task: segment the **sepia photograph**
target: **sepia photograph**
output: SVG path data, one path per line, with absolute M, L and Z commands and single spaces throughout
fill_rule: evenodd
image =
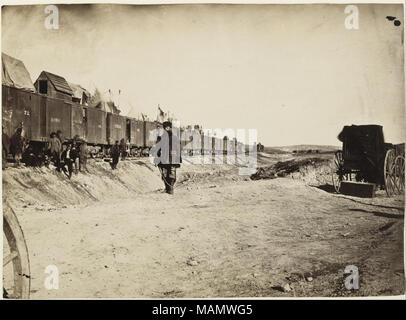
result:
M 397 3 L 231 4 L 116 4 L 112 3 L 38 4 L 15 5 L 8 2 L 1 7 L 2 113 L 2 158 L 3 266 L 2 271 L 3 299 L 94 299 L 365 298 L 405 298 L 404 243 L 406 114 L 405 110 L 404 29 L 404 4 Z M 232 311 L 205 306 L 193 311 L 203 314 L 222 314 Z M 151 313 L 184 315 L 187 309 L 170 310 L 160 306 Z M 250 306 L 239 305 L 233 313 L 250 314 Z

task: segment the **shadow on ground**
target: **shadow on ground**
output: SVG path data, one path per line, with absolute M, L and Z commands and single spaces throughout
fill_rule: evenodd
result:
M 376 211 L 370 211 L 362 209 L 354 208 L 352 209 L 348 209 L 351 211 L 360 212 L 371 213 L 375 215 L 376 216 L 390 218 L 401 219 L 405 216 L 402 214 L 397 214 L 387 213 Z
M 336 192 L 334 188 L 335 187 L 329 184 L 323 184 L 325 185 L 315 186 L 315 187 L 328 193 L 330 193 L 335 194 Z

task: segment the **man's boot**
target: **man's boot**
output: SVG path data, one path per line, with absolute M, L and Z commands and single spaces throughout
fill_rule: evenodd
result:
M 172 194 L 174 194 L 174 190 L 173 186 L 169 186 L 168 189 L 168 194 L 174 195 Z
M 170 194 L 174 194 L 174 181 L 171 179 L 169 179 L 168 188 L 168 193 Z

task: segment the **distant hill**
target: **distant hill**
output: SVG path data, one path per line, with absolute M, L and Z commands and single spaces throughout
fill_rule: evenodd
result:
M 271 147 L 264 147 L 264 152 L 270 154 L 283 154 L 290 153 L 292 152 L 282 150 L 282 149 Z
M 290 146 L 267 147 L 264 148 L 264 152 L 273 154 L 276 153 L 289 153 L 298 152 L 302 153 L 307 151 L 312 150 L 312 153 L 317 151 L 321 153 L 322 152 L 333 152 L 338 150 L 342 150 L 340 146 L 318 145 L 294 145 Z

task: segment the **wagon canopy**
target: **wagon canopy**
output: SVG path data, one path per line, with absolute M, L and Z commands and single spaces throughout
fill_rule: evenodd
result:
M 373 165 L 373 167 L 378 168 L 382 161 L 385 154 L 385 145 L 382 125 L 353 125 L 349 126 L 345 126 L 337 138 L 343 142 L 343 154 L 344 160 L 357 160 L 361 161 L 368 160 L 364 165 Z
M 383 129 L 381 125 L 352 125 L 350 126 L 345 126 L 337 138 L 341 141 L 344 142 L 345 139 L 357 140 L 361 144 L 368 144 L 372 140 L 376 141 L 376 143 L 384 145 Z
M 35 92 L 35 89 L 29 73 L 26 68 L 24 64 L 21 60 L 16 59 L 2 52 L 2 84 L 12 87 L 23 89 L 28 91 Z

